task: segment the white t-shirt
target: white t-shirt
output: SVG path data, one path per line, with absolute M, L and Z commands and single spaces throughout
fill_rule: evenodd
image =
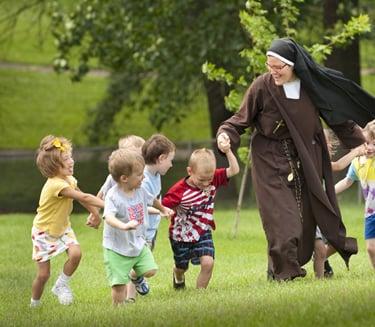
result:
M 145 243 L 145 217 L 147 214 L 147 204 L 152 202 L 154 197 L 142 188 L 136 189 L 133 196 L 129 197 L 116 185 L 109 190 L 105 197 L 104 216 L 103 247 L 104 247 L 124 256 L 135 257 L 139 255 L 144 247 Z M 136 229 L 125 231 L 111 226 L 105 222 L 105 217 L 108 215 L 113 216 L 125 223 L 129 222 L 131 220 L 137 220 L 139 224 Z

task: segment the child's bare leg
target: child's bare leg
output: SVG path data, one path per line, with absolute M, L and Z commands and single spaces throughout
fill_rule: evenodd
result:
M 130 281 L 127 285 L 126 283 L 126 292 L 127 296 L 126 298 L 127 300 L 132 299 L 135 301 L 137 292 L 136 291 L 135 285 L 131 282 Z M 133 269 L 132 269 L 130 273 L 131 278 L 133 279 L 137 278 L 137 277 Z
M 116 285 L 112 286 L 112 302 L 114 306 L 116 306 L 124 303 L 126 296 L 126 285 Z
M 366 240 L 366 246 L 369 257 L 373 267 L 375 270 L 375 238 L 371 238 Z
M 135 285 L 131 282 L 127 284 L 126 285 L 126 295 L 127 293 L 126 299 L 132 301 L 134 300 L 135 302 L 137 292 L 136 291 Z
M 45 262 L 37 263 L 38 268 L 37 275 L 34 280 L 32 284 L 32 299 L 36 300 L 40 299 L 43 292 L 44 287 L 48 280 L 50 276 L 50 261 Z
M 79 264 L 81 259 L 81 253 L 80 246 L 78 245 L 73 245 L 68 248 L 67 252 L 68 256 L 68 260 L 65 262 L 64 266 L 63 271 L 66 276 L 72 276 Z
M 214 260 L 213 257 L 209 256 L 202 256 L 201 258 L 200 256 L 200 261 L 201 269 L 197 279 L 196 287 L 199 288 L 207 288 L 209 282 L 211 278 L 214 264 Z
M 157 272 L 157 269 L 153 269 L 148 271 L 143 275 L 143 276 L 147 278 L 153 277 Z
M 156 274 L 157 270 L 158 269 L 154 269 L 150 270 L 144 273 L 143 276 L 144 277 L 148 278 L 152 277 Z M 135 270 L 131 270 L 130 274 L 132 279 L 137 279 L 135 278 L 139 277 L 141 276 L 137 276 L 135 272 L 133 271 Z
M 178 283 L 180 283 L 184 282 L 185 279 L 184 275 L 187 270 L 175 267 L 173 268 L 175 281 Z
M 327 258 L 331 256 L 332 254 L 336 253 L 336 250 L 329 244 L 327 245 L 326 256 Z
M 314 253 L 314 258 L 313 262 L 314 270 L 316 278 L 323 278 L 324 276 L 324 264 L 326 257 L 326 246 L 322 240 L 321 239 L 317 239 L 315 240 Z

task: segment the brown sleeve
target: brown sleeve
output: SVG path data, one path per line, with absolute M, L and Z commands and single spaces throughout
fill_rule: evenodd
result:
M 239 110 L 231 117 L 222 123 L 217 132 L 216 137 L 223 132 L 227 133 L 231 141 L 232 150 L 237 149 L 240 144 L 240 136 L 244 133 L 246 128 L 253 127 L 254 123 L 254 119 L 260 109 L 259 105 L 261 98 L 261 90 L 260 85 L 262 81 L 262 75 L 249 87 L 244 97 L 241 105 Z
M 362 132 L 362 130 L 357 124 L 352 121 L 348 121 L 343 123 L 335 125 L 330 125 L 330 126 L 337 136 L 345 148 L 350 149 L 354 148 L 364 143 L 365 143 L 365 138 Z

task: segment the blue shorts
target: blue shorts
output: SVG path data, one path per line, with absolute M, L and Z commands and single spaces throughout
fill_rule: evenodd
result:
M 365 219 L 365 240 L 375 238 L 375 214 L 370 216 Z
M 191 263 L 195 265 L 200 265 L 200 257 L 205 256 L 210 256 L 214 258 L 215 250 L 212 238 L 212 234 L 210 229 L 203 234 L 197 242 L 180 242 L 170 239 L 172 249 L 174 256 L 175 266 L 180 269 L 187 270 L 189 265 L 189 261 L 191 260 Z

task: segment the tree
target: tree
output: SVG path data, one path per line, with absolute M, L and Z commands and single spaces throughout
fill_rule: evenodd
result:
M 357 36 L 351 43 L 343 47 L 334 49 L 331 55 L 328 56 L 325 64 L 329 67 L 336 69 L 343 72 L 345 76 L 346 76 L 360 85 L 360 64 L 359 43 L 359 39 Z M 335 28 L 336 24 L 336 29 L 341 27 L 343 22 L 347 22 L 353 14 L 358 11 L 358 0 L 348 0 L 344 1 L 332 0 L 325 0 L 323 5 L 324 11 L 324 25 L 327 30 Z M 348 63 L 347 58 L 351 58 L 349 66 Z M 338 25 L 337 23 L 341 21 Z
M 280 26 L 274 25 L 267 17 L 267 11 L 264 10 L 260 1 L 248 0 L 246 3 L 246 10 L 241 11 L 240 15 L 242 24 L 250 37 L 252 47 L 241 51 L 239 57 L 247 59 L 246 75 L 228 71 L 211 63 L 207 63 L 203 66 L 203 70 L 207 75 L 209 79 L 226 82 L 231 88 L 229 95 L 226 99 L 226 105 L 233 111 L 237 111 L 246 88 L 254 78 L 265 70 L 264 63 L 264 56 L 272 40 L 277 38 L 281 35 L 296 36 L 296 30 L 292 27 L 297 21 L 299 15 L 299 11 L 297 5 L 302 0 L 286 0 L 274 1 L 275 5 L 275 10 L 278 10 L 281 20 Z M 312 55 L 319 62 L 323 62 L 332 52 L 334 46 L 346 44 L 353 39 L 359 34 L 370 31 L 370 27 L 367 15 L 350 19 L 346 25 L 342 27 L 340 31 L 333 35 L 325 36 L 326 44 L 314 44 L 308 49 Z M 237 205 L 237 213 L 234 225 L 233 236 L 236 236 L 238 226 L 240 211 L 247 173 L 251 160 L 248 148 L 242 150 L 242 158 L 245 163 L 245 169 L 242 180 L 239 199 Z
M 147 110 L 151 124 L 160 129 L 166 121 L 178 121 L 184 116 L 189 114 L 185 108 L 202 88 L 207 97 L 211 128 L 211 135 L 214 136 L 219 124 L 230 115 L 225 103 L 230 87 L 222 80 L 207 79 L 201 72 L 201 66 L 206 61 L 224 68 L 238 76 L 245 72 L 249 56 L 253 56 L 263 64 L 263 53 L 245 52 L 240 58 L 236 54 L 251 44 L 241 26 L 238 15 L 240 9 L 245 9 L 245 0 L 187 0 L 183 1 L 165 0 L 152 1 L 148 0 L 87 0 L 69 1 L 35 0 L 31 2 L 21 1 L 17 10 L 9 15 L 15 21 L 18 14 L 32 6 L 41 8 L 40 13 L 48 12 L 52 20 L 52 27 L 56 42 L 58 53 L 54 64 L 58 71 L 71 70 L 73 80 L 80 80 L 95 63 L 107 69 L 112 73 L 106 96 L 88 115 L 88 127 L 89 138 L 92 144 L 103 142 L 108 138 L 115 115 L 122 110 L 127 110 L 127 116 L 136 110 Z M 302 5 L 304 1 L 273 0 L 261 1 L 263 8 L 259 15 L 265 16 L 282 35 L 288 35 L 287 19 L 285 13 Z M 254 71 L 248 71 L 248 75 L 242 82 L 244 86 L 250 80 Z M 288 21 L 290 27 L 297 22 Z M 259 30 L 259 26 L 255 25 L 252 30 Z
M 239 0 L 215 1 L 205 0 L 165 1 L 83 0 L 71 11 L 67 11 L 57 4 L 52 8 L 53 26 L 59 53 L 54 64 L 59 71 L 70 70 L 75 80 L 82 78 L 89 69 L 90 60 L 94 58 L 104 67 L 113 73 L 106 97 L 94 110 L 90 115 L 90 141 L 95 143 L 105 140 L 115 115 L 122 109 L 124 103 L 136 110 L 148 110 L 151 123 L 159 129 L 168 120 L 177 121 L 189 113 L 182 110 L 183 106 L 191 101 L 202 85 L 207 96 L 213 137 L 219 124 L 231 114 L 225 108 L 224 98 L 229 90 L 224 83 L 205 79 L 200 67 L 204 61 L 209 60 L 221 66 L 240 71 L 244 62 L 233 56 L 245 46 L 247 41 L 238 21 L 238 10 L 244 2 Z

